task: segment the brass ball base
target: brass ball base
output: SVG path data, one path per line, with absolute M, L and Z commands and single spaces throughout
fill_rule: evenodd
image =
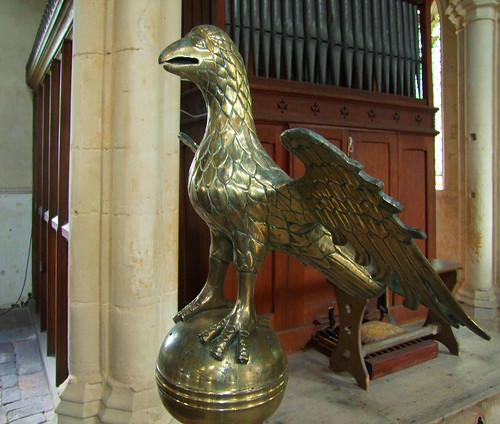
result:
M 178 322 L 167 335 L 160 350 L 157 362 L 156 378 L 160 396 L 165 407 L 172 416 L 183 423 L 227 423 L 250 424 L 261 423 L 275 412 L 283 397 L 287 381 L 288 369 L 287 360 L 278 336 L 270 327 L 258 327 L 249 337 L 249 349 L 250 359 L 248 364 L 240 364 L 236 362 L 236 342 L 231 346 L 221 362 L 210 356 L 211 345 L 206 346 L 201 344 L 198 335 L 201 331 L 216 323 L 226 316 L 229 311 L 219 309 L 200 313 L 185 322 Z

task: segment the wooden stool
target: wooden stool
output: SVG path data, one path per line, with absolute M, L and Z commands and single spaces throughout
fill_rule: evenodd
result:
M 379 342 L 361 345 L 361 326 L 368 300 L 354 297 L 335 287 L 334 289 L 338 307 L 339 323 L 337 331 L 329 341 L 315 334 L 314 339 L 319 350 L 326 354 L 330 353 L 330 367 L 334 372 L 348 371 L 355 379 L 359 386 L 365 390 L 369 389 L 370 374 L 374 378 L 373 369 L 367 370 L 367 360 L 372 367 L 375 362 L 371 362 L 366 357 L 380 351 L 379 358 L 383 356 L 388 349 L 398 346 L 404 346 L 398 351 L 392 351 L 390 356 L 391 360 L 398 362 L 390 371 L 378 376 L 386 375 L 392 372 L 408 367 L 404 365 L 405 359 L 412 363 L 408 366 L 414 365 L 437 356 L 437 345 L 433 340 L 440 341 L 453 355 L 458 355 L 459 351 L 458 343 L 449 324 L 443 322 L 437 314 L 429 310 L 423 328 L 388 338 Z M 457 281 L 457 272 L 460 268 L 459 264 L 452 262 L 435 259 L 430 261 L 433 266 L 451 292 Z M 423 360 L 417 361 L 415 353 L 418 349 L 425 350 L 430 356 Z

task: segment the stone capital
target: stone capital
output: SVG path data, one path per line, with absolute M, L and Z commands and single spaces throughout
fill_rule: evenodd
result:
M 463 28 L 463 16 L 458 12 L 457 7 L 454 3 L 450 3 L 446 9 L 446 13 L 448 16 L 450 20 L 454 25 L 457 31 L 457 32 L 462 30 Z
M 446 11 L 452 21 L 456 26 L 455 20 L 457 20 L 456 16 L 461 16 L 463 19 L 463 24 L 467 24 L 468 22 L 484 20 L 489 20 L 496 21 L 498 9 L 500 8 L 500 0 L 451 0 L 449 5 Z

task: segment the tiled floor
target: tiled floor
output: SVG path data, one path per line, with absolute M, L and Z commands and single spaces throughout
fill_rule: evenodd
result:
M 53 416 L 53 404 L 48 384 L 47 375 L 43 366 L 40 351 L 35 332 L 35 327 L 31 319 L 29 308 L 15 308 L 7 313 L 0 316 L 0 424 L 8 423 L 17 424 L 36 424 L 49 422 Z

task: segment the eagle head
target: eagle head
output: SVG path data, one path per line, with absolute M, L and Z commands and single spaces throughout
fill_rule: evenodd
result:
M 187 79 L 197 84 L 201 87 L 207 87 L 207 82 L 213 82 L 218 85 L 217 81 L 226 80 L 230 78 L 241 81 L 241 77 L 246 79 L 246 72 L 243 60 L 236 46 L 227 34 L 218 27 L 210 25 L 202 25 L 194 28 L 183 38 L 171 44 L 163 50 L 159 57 L 159 63 L 169 72 Z

